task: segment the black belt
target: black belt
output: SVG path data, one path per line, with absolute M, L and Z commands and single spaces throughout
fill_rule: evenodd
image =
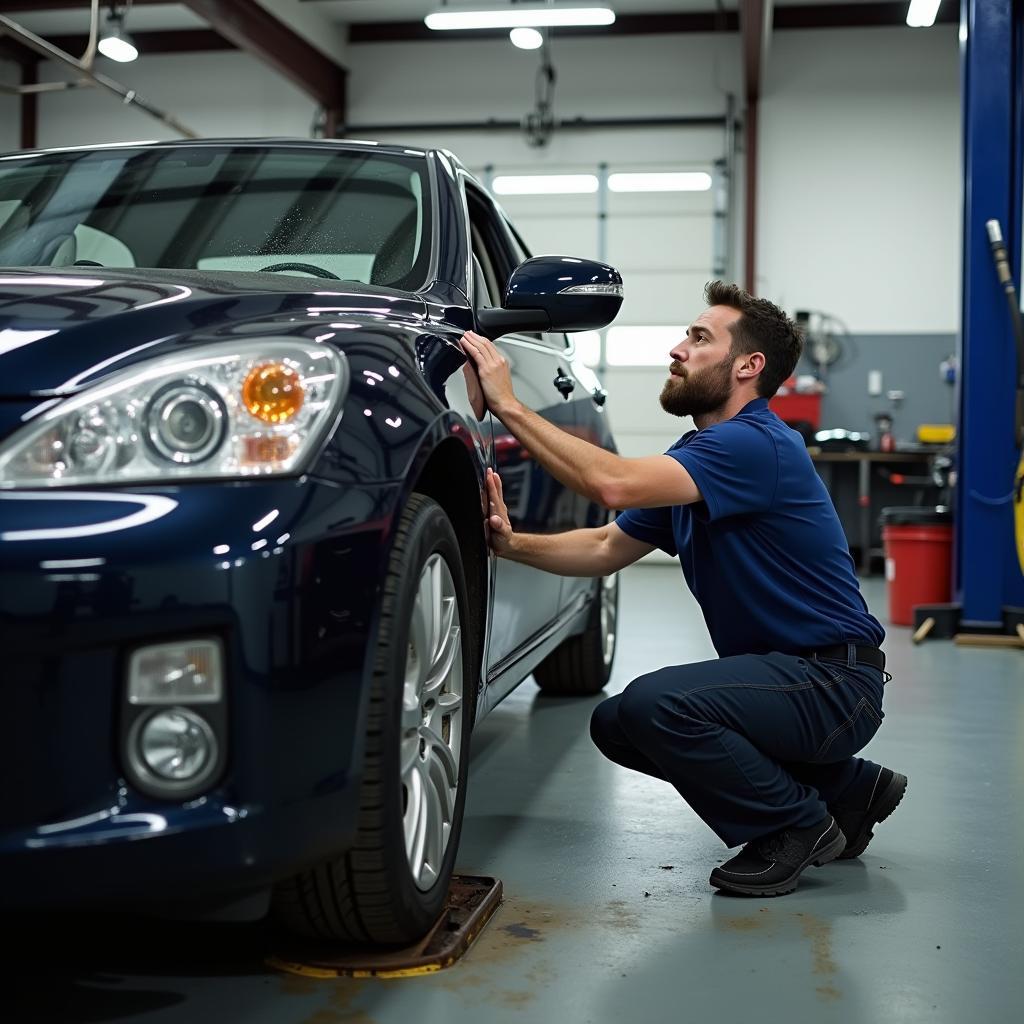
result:
M 881 670 L 885 669 L 885 655 L 880 649 L 874 646 L 854 644 L 856 662 L 872 666 Z M 814 659 L 826 659 L 848 661 L 850 644 L 837 644 L 805 652 L 805 656 Z

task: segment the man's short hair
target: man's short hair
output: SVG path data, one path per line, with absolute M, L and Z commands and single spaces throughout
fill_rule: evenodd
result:
M 739 311 L 742 315 L 730 328 L 732 339 L 731 351 L 735 356 L 761 351 L 765 357 L 765 365 L 757 383 L 758 396 L 771 398 L 781 385 L 793 372 L 801 354 L 803 342 L 802 332 L 780 308 L 767 300 L 754 297 L 736 285 L 717 280 L 708 283 L 705 288 L 705 298 L 709 306 L 724 305 Z

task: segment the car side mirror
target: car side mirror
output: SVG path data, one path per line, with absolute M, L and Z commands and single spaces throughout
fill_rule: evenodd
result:
M 623 300 L 622 277 L 613 267 L 594 261 L 564 256 L 538 256 L 525 261 L 512 273 L 507 286 L 501 309 L 485 308 L 477 311 L 479 330 L 493 340 L 504 333 L 546 331 L 569 332 L 600 329 L 615 319 Z

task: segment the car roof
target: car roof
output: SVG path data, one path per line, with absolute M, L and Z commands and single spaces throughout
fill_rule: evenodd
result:
M 391 155 L 413 155 L 418 156 L 443 152 L 450 159 L 458 159 L 448 151 L 393 143 L 382 143 L 372 140 L 342 139 L 313 139 L 297 137 L 219 137 L 213 138 L 162 140 L 145 140 L 129 142 L 115 142 L 65 147 L 55 147 L 12 153 L 3 155 L 23 157 L 66 152 L 81 152 L 140 148 L 149 149 L 167 149 L 202 146 L 221 146 L 225 145 L 294 148 L 347 149 L 364 152 L 368 149 Z

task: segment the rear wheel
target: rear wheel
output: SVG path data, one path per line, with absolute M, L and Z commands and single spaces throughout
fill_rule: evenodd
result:
M 383 588 L 381 619 L 369 705 L 357 837 L 352 849 L 280 884 L 275 891 L 275 911 L 288 928 L 302 935 L 378 944 L 408 944 L 420 938 L 441 914 L 452 873 L 462 821 L 475 688 L 465 582 L 458 543 L 450 522 L 436 501 L 415 493 L 402 515 Z
M 534 669 L 534 678 L 545 693 L 569 695 L 584 695 L 597 693 L 606 685 L 610 677 L 617 641 L 618 591 L 618 573 L 599 579 L 596 595 L 591 604 L 585 629 L 581 634 L 567 638 Z

